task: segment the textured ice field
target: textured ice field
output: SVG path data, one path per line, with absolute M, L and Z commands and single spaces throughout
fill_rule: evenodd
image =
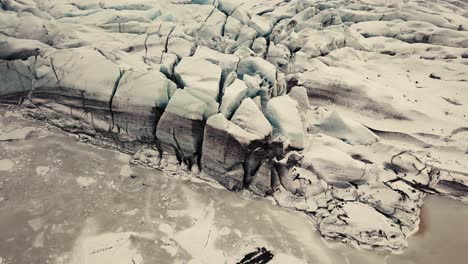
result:
M 18 111 L 55 125 L 101 146 L 115 147 L 134 156 L 135 162 L 163 169 L 168 172 L 189 173 L 207 180 L 215 180 L 228 189 L 249 191 L 254 195 L 272 198 L 279 206 L 301 211 L 311 217 L 322 236 L 367 248 L 399 250 L 407 247 L 407 238 L 418 229 L 420 208 L 426 193 L 437 193 L 468 202 L 468 3 L 464 1 L 400 1 L 394 0 L 318 1 L 308 0 L 275 1 L 195 0 L 191 1 L 123 0 L 26 0 L 18 1 L 2 0 L 0 6 L 0 104 L 19 105 Z M 28 133 L 23 130 L 15 132 L 4 131 L 3 139 Z

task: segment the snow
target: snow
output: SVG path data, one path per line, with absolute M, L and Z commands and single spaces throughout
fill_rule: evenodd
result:
M 267 118 L 274 128 L 278 130 L 280 133 L 288 138 L 288 142 L 290 146 L 298 149 L 302 149 L 306 146 L 306 142 L 304 130 L 302 121 L 301 121 L 297 107 L 298 103 L 286 95 L 284 96 L 276 97 L 269 100 L 266 106 L 265 114 Z

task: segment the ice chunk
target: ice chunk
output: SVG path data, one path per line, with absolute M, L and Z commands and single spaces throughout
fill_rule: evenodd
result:
M 250 15 L 248 11 L 244 8 L 238 8 L 230 15 L 234 18 L 235 18 L 240 21 L 243 25 L 247 25 L 249 23 L 250 19 Z
M 253 97 L 257 95 L 260 90 L 260 85 L 262 81 L 259 75 L 253 76 L 251 76 L 246 74 L 244 75 L 243 76 L 243 80 L 247 87 L 248 87 L 247 94 L 248 97 Z
M 237 108 L 240 104 L 243 98 L 245 98 L 247 90 L 247 87 L 244 82 L 238 79 L 236 79 L 232 84 L 227 87 L 226 88 L 223 96 L 222 101 L 220 108 L 220 112 L 224 114 L 226 118 L 231 118 L 232 115 Z
M 45 50 L 49 48 L 48 46 L 36 40 L 22 39 L 18 39 L 7 37 L 5 38 L 0 35 L 0 59 L 5 60 L 9 60 L 20 59 L 25 60 L 29 57 L 39 55 L 40 50 Z
M 200 91 L 216 99 L 219 94 L 219 87 L 221 76 L 222 71 L 221 67 L 205 59 L 189 57 L 184 57 L 181 61 L 175 68 L 175 76 L 179 83 L 185 87 L 189 87 Z
M 253 100 L 249 98 L 244 99 L 232 118 L 232 122 L 248 132 L 256 134 L 260 137 L 264 138 L 272 133 L 272 127 L 268 121 Z
M 208 47 L 217 49 L 221 50 L 220 44 L 224 41 L 222 36 L 225 23 L 227 18 L 226 15 L 217 9 L 214 9 L 212 13 L 209 16 L 206 21 L 201 27 L 198 32 L 197 37 L 198 42 L 203 45 Z
M 288 138 L 288 143 L 293 147 L 299 149 L 303 149 L 305 146 L 305 133 L 303 125 L 297 107 L 298 106 L 297 102 L 290 98 L 290 97 L 286 95 L 273 98 L 268 101 L 265 112 L 266 116 L 274 128 L 280 133 Z
M 119 128 L 120 133 L 114 137 L 119 139 L 121 143 L 132 142 L 154 142 L 154 132 L 163 110 L 169 102 L 169 100 L 177 88 L 175 84 L 166 78 L 161 72 L 153 70 L 146 72 L 125 72 L 120 81 L 112 101 L 111 107 L 113 120 L 113 125 Z
M 220 113 L 209 118 L 207 121 L 204 134 L 203 147 L 202 151 L 203 155 L 201 160 L 203 171 L 208 175 L 219 182 L 228 189 L 240 189 L 243 185 L 245 172 L 243 167 L 250 143 L 255 140 L 261 139 L 255 134 L 249 133 L 227 119 Z
M 190 56 L 193 52 L 195 48 L 196 47 L 194 42 L 180 37 L 171 37 L 168 39 L 167 50 L 168 52 L 176 54 L 179 58 L 186 57 Z
M 24 97 L 31 91 L 32 87 L 32 81 L 33 77 L 27 68 L 29 63 L 19 60 L 14 61 L 0 61 L 0 81 L 1 85 L 0 90 L 0 101 L 5 101 L 18 102 L 20 98 Z
M 302 111 L 310 108 L 309 99 L 307 93 L 307 89 L 304 87 L 300 86 L 296 86 L 292 88 L 288 95 L 299 104 L 299 107 Z
M 237 71 L 239 78 L 245 74 L 249 75 L 254 76 L 258 74 L 263 78 L 264 78 L 272 85 L 276 83 L 276 69 L 274 65 L 267 61 L 261 58 L 257 57 L 248 57 L 240 60 Z
M 203 114 L 205 120 L 209 118 L 211 116 L 218 113 L 219 104 L 211 97 L 198 90 L 191 88 L 187 88 L 183 90 L 200 100 L 206 103 L 208 105 L 207 106 Z
M 193 120 L 203 120 L 203 115 L 207 106 L 206 103 L 198 99 L 194 96 L 181 89 L 177 89 L 177 90 L 167 106 L 166 111 L 170 113 L 175 114 L 181 117 Z
M 95 49 L 84 47 L 82 48 L 59 50 L 50 55 L 50 65 L 52 69 L 36 84 L 36 87 L 60 87 L 69 89 L 86 91 L 88 95 L 94 97 L 91 99 L 98 100 L 108 101 L 115 85 L 120 75 L 121 70 L 119 66 L 112 62 Z
M 271 20 L 261 16 L 255 15 L 251 17 L 250 23 L 250 27 L 254 29 L 257 33 L 257 37 L 262 37 L 266 36 L 270 34 L 273 26 Z
M 281 44 L 270 44 L 268 49 L 268 53 L 266 57 L 266 60 L 270 62 L 277 67 L 280 71 L 285 72 L 289 72 L 289 66 L 291 54 L 290 50 L 285 45 Z
M 226 21 L 225 30 L 225 36 L 229 37 L 230 39 L 235 40 L 237 39 L 240 33 L 242 26 L 241 22 L 238 20 L 230 16 L 229 16 Z
M 237 45 L 237 49 L 241 47 L 246 47 L 250 48 L 256 36 L 257 32 L 251 28 L 247 26 L 244 25 L 241 29 L 238 36 L 236 43 Z
M 190 167 L 196 162 L 203 139 L 203 119 L 207 104 L 181 89 L 178 89 L 170 101 L 157 126 L 156 135 L 157 139 L 162 143 L 161 146 L 164 152 L 175 152 L 179 160 L 185 163 Z
M 267 47 L 267 42 L 265 38 L 264 37 L 260 37 L 255 39 L 252 45 L 252 49 L 258 57 L 263 57 L 266 55 Z
M 227 14 L 228 15 L 230 15 L 238 8 L 243 4 L 243 1 L 233 0 L 219 0 L 219 4 L 218 9 Z
M 200 46 L 199 46 L 193 56 L 194 58 L 203 59 L 204 59 L 215 64 L 220 66 L 223 70 L 223 76 L 227 76 L 227 73 L 232 72 L 236 70 L 239 59 L 236 55 L 220 53 L 221 52 L 216 51 L 206 47 Z
M 160 71 L 164 74 L 169 78 L 174 75 L 174 67 L 176 64 L 178 60 L 177 55 L 170 53 L 164 53 L 162 56 L 162 58 L 160 66 Z
M 249 187 L 249 189 L 259 195 L 264 196 L 272 191 L 272 177 L 271 173 L 272 165 L 270 162 L 263 162 L 263 163 L 260 167 L 256 173 L 252 178 Z
M 260 138 L 256 135 L 248 132 L 232 122 L 228 120 L 221 113 L 216 115 L 209 118 L 206 124 L 213 128 L 225 131 L 232 135 L 240 142 L 244 144 L 254 140 L 258 140 Z
M 171 97 L 177 89 L 176 85 L 165 77 L 161 72 L 152 70 L 154 71 L 142 72 L 134 72 L 128 71 L 122 76 L 114 98 L 114 103 L 124 103 L 130 105 L 142 105 L 164 109 L 167 105 Z

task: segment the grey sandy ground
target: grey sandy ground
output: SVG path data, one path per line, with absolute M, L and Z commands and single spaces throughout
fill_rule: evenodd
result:
M 3 112 L 1 116 L 0 147 L 0 264 L 15 263 L 130 264 L 153 263 L 236 263 L 247 253 L 254 251 L 258 247 L 265 247 L 275 255 L 270 263 L 438 263 L 444 260 L 456 264 L 468 258 L 468 253 L 463 248 L 468 242 L 468 207 L 453 201 L 428 196 L 423 211 L 421 231 L 409 240 L 409 248 L 401 255 L 375 254 L 324 241 L 310 226 L 309 219 L 303 214 L 276 207 L 269 200 L 245 199 L 239 194 L 226 191 L 201 181 L 173 175 L 165 175 L 159 171 L 129 166 L 129 156 L 78 142 L 75 137 L 44 125 Z

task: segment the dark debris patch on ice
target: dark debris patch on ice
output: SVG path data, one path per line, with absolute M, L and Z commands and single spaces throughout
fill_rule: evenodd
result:
M 237 264 L 264 264 L 270 262 L 271 259 L 273 259 L 274 255 L 272 252 L 268 250 L 264 247 L 260 248 L 258 248 L 254 251 L 245 255 Z

